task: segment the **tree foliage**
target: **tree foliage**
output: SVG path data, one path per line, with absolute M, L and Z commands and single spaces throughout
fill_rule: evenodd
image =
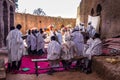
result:
M 37 10 L 36 8 L 33 12 L 34 15 L 37 15 L 46 16 L 46 13 L 42 10 L 44 9 L 39 8 Z
M 18 0 L 13 0 L 15 1 L 15 6 L 17 10 L 18 8 Z

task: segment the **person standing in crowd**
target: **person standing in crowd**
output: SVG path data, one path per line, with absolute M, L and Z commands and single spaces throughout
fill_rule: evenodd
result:
M 20 30 L 22 27 L 19 23 L 16 27 L 16 29 L 12 30 L 11 34 L 8 34 L 7 38 L 8 46 L 8 51 L 9 49 L 11 56 L 10 54 L 9 59 L 11 59 L 12 63 L 12 70 L 19 70 L 21 64 L 21 60 L 22 56 L 25 52 L 25 49 L 22 37 L 22 32 L 21 34 Z
M 74 31 L 71 35 L 72 39 L 75 44 L 77 48 L 77 52 L 78 56 L 82 55 L 83 53 L 84 44 L 84 40 L 83 36 L 79 30 L 79 29 L 78 25 L 77 27 L 75 27 Z
M 78 26 L 76 26 L 73 33 L 71 34 L 73 42 L 75 43 L 77 50 L 77 54 L 78 56 L 82 56 L 83 54 L 84 44 L 84 40 L 83 36 L 80 31 Z M 78 60 L 76 64 L 76 66 L 79 66 L 81 61 L 82 60 Z
M 52 36 L 56 36 L 54 34 L 54 29 L 52 25 L 51 25 L 49 29 L 50 31 L 49 36 L 50 40 Z
M 61 46 L 56 40 L 55 36 L 52 36 L 51 38 L 51 42 L 48 44 L 47 53 L 48 51 L 47 58 L 49 61 L 50 59 L 49 64 L 50 62 L 50 67 L 59 67 L 59 64 L 58 59 L 60 59 L 61 47 Z M 55 71 L 53 70 L 55 69 L 51 68 L 48 73 L 49 74 L 51 74 Z
M 44 49 L 44 39 L 42 35 L 43 34 L 43 31 L 41 32 L 41 28 L 37 36 L 37 54 L 43 55 L 42 54 L 44 54 L 45 51 Z M 42 34 L 41 34 L 42 33 Z
M 60 45 L 61 43 L 62 45 L 62 35 L 60 31 L 56 29 L 55 34 L 56 38 Z
M 28 50 L 28 54 L 32 53 L 31 52 L 31 30 L 28 30 L 28 32 L 26 40 Z
M 69 29 L 67 28 L 64 29 L 63 39 L 63 43 L 67 42 L 65 41 L 66 37 L 71 35 L 71 33 Z
M 95 28 L 93 27 L 91 22 L 89 22 L 88 24 L 87 31 L 88 34 L 90 35 L 88 36 L 92 38 L 96 32 Z
M 71 39 L 71 36 L 70 35 L 65 38 L 65 43 L 62 44 L 62 49 L 61 56 L 63 67 L 66 69 L 64 70 L 69 70 L 70 68 L 71 63 L 72 64 L 71 58 L 72 60 L 76 55 L 77 57 L 77 50 L 75 44 Z
M 37 53 L 36 48 L 37 50 L 37 42 L 36 35 L 34 30 L 32 30 L 30 44 L 31 42 L 31 50 L 32 54 L 36 54 Z
M 8 34 L 6 39 L 8 52 L 9 52 L 8 55 L 8 71 L 9 73 L 12 69 L 12 65 L 11 52 L 11 41 L 13 37 L 12 34 L 13 36 L 13 30 L 16 28 L 13 26 L 10 27 L 10 32 Z
M 41 27 L 39 31 L 43 38 L 45 38 L 43 29 Z
M 97 55 L 101 55 L 102 53 L 102 41 L 100 39 L 100 34 L 96 33 L 95 34 L 93 37 L 93 40 L 91 46 L 89 46 L 89 47 L 84 54 L 85 57 L 87 57 L 86 66 L 86 73 L 91 73 L 92 71 L 92 67 L 91 69 L 92 63 L 91 58 L 93 57 L 91 56 Z

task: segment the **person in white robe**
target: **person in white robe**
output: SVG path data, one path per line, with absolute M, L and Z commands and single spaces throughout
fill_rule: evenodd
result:
M 84 44 L 83 57 L 85 58 L 82 58 L 80 66 L 81 71 L 85 72 L 87 68 L 88 67 L 86 67 L 88 63 L 88 59 L 87 59 L 85 54 L 88 48 L 91 47 L 93 40 L 93 39 L 88 36 L 90 35 L 86 35 L 84 38 Z
M 45 50 L 44 49 L 44 43 L 45 45 L 44 40 L 44 39 L 41 33 L 39 32 L 38 31 L 37 40 L 37 54 L 41 54 L 40 55 L 44 54 Z
M 87 73 L 91 73 L 92 69 L 91 71 L 92 67 L 91 69 L 92 63 L 91 58 L 93 57 L 91 56 L 97 55 L 101 55 L 102 53 L 102 41 L 100 39 L 100 35 L 97 33 L 96 32 L 93 38 L 94 40 L 92 42 L 91 46 L 87 49 L 85 54 L 84 55 L 87 59 L 86 63 L 87 61 L 86 66 L 86 71 Z
M 59 65 L 58 59 L 60 59 L 61 47 L 61 46 L 56 40 L 55 36 L 53 36 L 51 37 L 51 41 L 48 45 L 47 52 L 47 59 L 51 61 L 48 62 L 50 63 L 50 67 L 58 67 Z M 53 70 L 55 69 L 51 68 L 50 71 L 50 73 L 53 73 Z
M 88 23 L 87 32 L 89 33 L 89 37 L 91 37 L 92 38 L 96 32 L 95 28 L 93 27 L 91 22 Z
M 74 42 L 77 48 L 77 54 L 78 56 L 83 55 L 84 44 L 84 40 L 83 36 L 79 30 L 79 29 L 78 25 L 76 28 L 75 26 L 75 29 L 73 33 L 71 34 L 73 42 Z
M 32 30 L 31 37 L 31 42 L 30 40 L 31 46 L 31 52 L 32 54 L 36 54 L 37 52 L 36 53 L 37 45 L 37 40 L 34 30 Z
M 88 48 L 91 47 L 92 43 L 94 40 L 88 36 L 86 36 L 84 40 L 84 45 L 83 56 L 86 57 L 85 55 Z
M 96 33 L 93 38 L 95 39 L 93 40 L 91 45 L 87 50 L 85 54 L 87 58 L 88 56 L 88 59 L 92 60 L 91 59 L 93 55 L 101 55 L 102 53 L 102 41 L 100 39 L 99 34 Z
M 78 26 L 76 26 L 73 33 L 71 34 L 73 42 L 75 43 L 77 50 L 77 56 L 82 56 L 83 54 L 84 44 L 84 40 L 83 36 L 80 31 Z M 81 63 L 81 59 L 79 60 L 77 60 L 76 67 L 80 65 Z
M 79 25 L 79 29 L 81 32 L 85 32 L 85 28 L 84 23 L 80 23 Z
M 60 31 L 57 31 L 56 35 L 58 39 L 58 41 L 61 45 L 62 43 L 62 35 Z
M 11 35 L 10 34 L 7 38 L 9 48 L 8 46 L 8 49 L 10 52 L 11 53 L 10 58 L 12 62 L 12 66 L 13 70 L 19 70 L 21 63 L 21 59 L 23 55 L 24 53 L 25 55 L 25 48 L 22 37 L 22 32 L 21 34 L 20 29 L 23 27 L 19 24 L 15 27 L 17 28 L 13 30 Z M 13 38 L 12 39 L 10 38 L 12 37 Z M 9 36 L 10 36 L 12 36 L 10 37 Z
M 71 39 L 71 36 L 70 35 L 66 37 L 65 40 L 66 42 L 62 44 L 62 50 L 61 55 L 62 63 L 64 67 L 66 70 L 70 69 L 70 65 L 72 64 L 71 58 L 72 60 L 76 55 L 77 57 L 77 50 L 75 44 Z
M 62 38 L 63 38 L 62 42 L 65 43 L 66 41 L 65 42 L 66 37 L 71 35 L 71 32 L 68 30 L 66 30 L 63 35 Z
M 28 52 L 29 55 L 31 52 L 31 30 L 29 30 L 28 33 L 26 40 Z
M 49 34 L 49 38 L 50 40 L 52 36 L 56 36 L 54 34 L 54 30 L 53 26 L 50 26 L 49 30 L 50 30 Z
M 12 65 L 11 52 L 11 41 L 13 37 L 13 33 L 14 35 L 13 31 L 15 28 L 16 27 L 12 26 L 10 27 L 10 31 L 7 36 L 6 41 L 7 45 L 6 45 L 9 53 L 8 54 L 8 66 L 7 70 L 9 73 L 12 69 Z

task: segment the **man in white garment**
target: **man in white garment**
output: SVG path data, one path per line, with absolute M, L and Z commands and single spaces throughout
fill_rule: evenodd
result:
M 58 39 L 58 41 L 61 45 L 62 43 L 62 35 L 60 31 L 58 30 L 57 29 L 56 35 Z
M 86 71 L 87 73 L 91 73 L 92 70 L 91 69 L 92 61 L 91 60 L 92 56 L 97 55 L 101 55 L 102 53 L 102 41 L 100 39 L 100 35 L 97 33 L 96 32 L 93 38 L 94 40 L 92 42 L 91 46 L 89 46 L 89 47 L 86 51 L 84 55 L 86 58 L 87 56 L 86 67 Z
M 31 30 L 29 30 L 28 33 L 26 40 L 28 53 L 29 55 L 31 52 Z
M 91 22 L 89 22 L 87 28 L 87 33 L 89 33 L 89 37 L 91 37 L 92 38 L 96 32 L 95 28 L 93 27 Z
M 62 45 L 62 47 L 61 58 L 63 59 L 62 62 L 63 65 L 66 70 L 69 70 L 70 68 L 71 63 L 72 64 L 71 58 L 72 59 L 78 54 L 76 53 L 77 51 L 75 44 L 71 39 L 71 36 L 70 35 L 65 37 L 65 41 Z
M 85 32 L 85 28 L 84 23 L 80 23 L 79 28 L 81 32 Z
M 85 54 L 87 58 L 88 56 L 88 59 L 92 60 L 91 59 L 93 55 L 101 55 L 102 53 L 102 41 L 100 39 L 100 35 L 97 33 L 96 32 L 93 38 L 95 40 L 93 40 L 91 45 L 87 50 Z
M 57 42 L 55 36 L 52 36 L 51 39 L 51 41 L 48 45 L 47 51 L 48 55 L 47 53 L 47 59 L 52 61 L 49 61 L 50 65 L 50 67 L 54 67 L 58 67 L 59 65 L 58 59 L 60 58 L 61 49 L 61 45 Z M 49 72 L 49 74 L 52 74 L 54 70 L 55 69 L 51 68 Z
M 74 43 L 75 43 L 77 50 L 77 54 L 78 56 L 82 56 L 83 54 L 84 44 L 84 40 L 83 36 L 79 30 L 79 28 L 80 27 L 76 26 L 73 33 L 71 35 Z M 78 60 L 76 64 L 76 66 L 79 66 L 81 64 L 81 60 Z
M 11 47 L 10 49 L 11 45 L 11 41 L 13 37 L 12 34 L 13 36 L 13 30 L 16 28 L 13 26 L 11 27 L 10 28 L 10 32 L 8 34 L 6 39 L 8 52 L 9 52 L 8 55 L 8 66 L 7 70 L 9 73 L 12 69 L 12 65 L 11 54 Z
M 22 37 L 22 32 L 21 34 L 20 30 L 22 27 L 19 23 L 16 27 L 16 29 L 14 29 L 10 35 L 8 35 L 7 39 L 8 43 L 8 47 L 9 45 L 8 50 L 10 51 L 11 55 L 9 56 L 11 61 L 12 61 L 12 69 L 15 70 L 19 70 L 21 63 L 21 59 L 23 54 L 25 54 L 25 49 Z
M 50 29 L 49 38 L 50 40 L 52 36 L 56 36 L 54 34 L 54 30 L 53 26 L 50 26 L 49 31 Z
M 37 52 L 36 53 L 37 46 L 37 42 L 36 35 L 34 30 L 32 30 L 31 37 L 31 42 L 30 40 L 31 46 L 31 52 L 32 54 L 36 54 Z
M 45 45 L 44 40 L 44 39 L 41 33 L 40 32 L 39 30 L 37 37 L 37 54 L 41 54 L 40 55 L 44 54 L 45 50 L 44 49 L 44 43 Z
M 83 54 L 84 43 L 84 39 L 83 36 L 79 30 L 79 28 L 80 27 L 76 26 L 73 33 L 71 34 L 73 42 L 74 42 L 77 48 L 77 55 L 79 56 Z

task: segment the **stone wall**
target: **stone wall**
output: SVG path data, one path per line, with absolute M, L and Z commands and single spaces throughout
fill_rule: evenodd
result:
M 61 28 L 60 27 L 62 24 L 66 26 L 66 25 L 71 24 L 72 26 L 76 26 L 75 25 L 76 20 L 73 18 L 65 18 L 57 17 L 43 16 L 39 16 L 28 14 L 20 13 L 16 13 L 15 16 L 15 25 L 20 24 L 23 26 L 22 31 L 24 35 L 26 32 L 26 30 L 30 29 L 34 27 L 38 28 L 36 29 L 44 28 L 52 24 L 56 26 L 57 28 Z
M 14 25 L 14 18 L 15 6 L 15 2 L 14 4 L 13 0 L 0 0 L 0 48 L 6 45 L 6 36 L 7 36 L 10 29 L 10 26 Z
M 88 15 L 92 14 L 91 13 L 92 8 L 94 9 L 94 13 L 93 16 L 96 16 L 97 15 L 96 11 L 98 3 L 99 4 L 100 4 L 102 8 L 101 15 L 100 14 L 101 18 L 100 29 L 101 37 L 104 38 L 112 37 L 120 35 L 120 25 L 119 27 L 120 23 L 120 0 L 82 0 L 80 4 L 80 9 L 79 7 L 80 11 L 80 15 L 79 13 L 80 17 L 80 21 L 84 22 L 86 26 L 87 24 Z

